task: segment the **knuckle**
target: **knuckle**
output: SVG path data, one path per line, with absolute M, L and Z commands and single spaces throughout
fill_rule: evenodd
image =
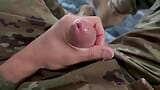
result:
M 93 48 L 89 50 L 91 51 L 88 52 L 88 56 L 91 57 L 95 57 L 96 55 L 96 50 L 97 49 Z
M 65 20 L 69 18 L 73 16 L 71 14 L 67 14 L 65 15 L 60 19 Z

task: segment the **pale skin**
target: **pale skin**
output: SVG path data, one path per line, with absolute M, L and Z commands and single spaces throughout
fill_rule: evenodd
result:
M 2 76 L 7 80 L 14 83 L 17 83 L 23 80 L 27 77 L 31 75 L 40 69 L 48 69 L 52 70 L 61 69 L 67 66 L 75 64 L 82 62 L 87 61 L 98 59 L 103 60 L 99 58 L 107 59 L 111 59 L 113 56 L 113 50 L 109 47 L 105 45 L 104 37 L 104 32 L 103 27 L 99 18 L 97 17 L 82 17 L 71 15 L 66 15 L 62 18 L 46 32 L 32 42 L 22 50 L 14 55 L 3 64 L 0 66 L 0 70 L 1 76 Z M 97 37 L 96 38 L 95 45 L 88 48 L 81 48 L 73 46 L 68 42 L 67 37 L 67 33 L 69 32 L 69 28 L 73 22 L 73 21 L 77 19 L 85 20 L 88 22 L 95 28 Z

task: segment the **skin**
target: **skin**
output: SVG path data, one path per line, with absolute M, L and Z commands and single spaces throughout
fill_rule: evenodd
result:
M 71 26 L 69 31 L 68 34 L 68 41 L 74 46 L 82 48 L 87 48 L 91 47 L 95 45 L 96 37 L 96 32 L 94 27 L 95 25 L 92 26 L 91 24 L 84 20 L 76 19 L 78 20 L 75 20 Z
M 62 18 L 48 30 L 43 34 L 32 42 L 22 50 L 14 55 L 8 60 L 3 64 L 0 66 L 0 70 L 1 76 L 2 76 L 7 80 L 14 83 L 17 83 L 24 80 L 27 77 L 31 75 L 40 69 L 47 69 L 54 70 L 63 68 L 67 66 L 86 61 L 88 61 L 97 59 L 102 60 L 99 58 L 110 59 L 114 56 L 113 51 L 110 47 L 106 46 L 105 47 L 104 36 L 104 32 L 100 19 L 97 17 L 82 17 L 71 15 L 66 15 Z M 95 25 L 96 36 L 96 40 L 94 46 L 87 48 L 82 48 L 76 47 L 72 45 L 68 42 L 67 36 L 70 30 L 70 28 L 73 23 L 76 19 L 84 20 L 89 23 L 90 23 L 91 26 Z

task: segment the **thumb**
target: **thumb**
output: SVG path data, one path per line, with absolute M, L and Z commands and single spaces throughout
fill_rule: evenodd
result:
M 82 58 L 81 60 L 86 61 L 94 60 L 99 59 L 107 60 L 108 59 L 112 59 L 114 55 L 113 49 L 109 47 L 105 46 L 96 46 L 92 47 L 80 53 L 82 54 L 80 54 Z

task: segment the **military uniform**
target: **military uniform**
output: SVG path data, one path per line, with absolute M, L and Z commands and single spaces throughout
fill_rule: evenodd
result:
M 137 26 L 138 29 L 136 31 L 128 33 L 118 38 L 109 45 L 114 49 L 115 55 L 114 59 L 108 61 L 88 62 L 82 63 L 75 65 L 70 66 L 67 68 L 61 70 L 51 71 L 45 70 L 41 70 L 18 85 L 16 85 L 7 81 L 1 77 L 0 80 L 0 90 L 13 90 L 17 87 L 17 90 L 107 90 L 136 90 L 160 90 L 160 65 L 159 67 L 160 59 L 160 26 L 160 1 L 150 0 L 151 2 L 144 0 L 139 1 L 129 0 L 134 4 L 130 11 L 134 12 L 138 9 L 151 7 L 152 12 L 141 21 Z M 58 8 L 62 7 L 54 0 L 45 0 L 47 1 L 39 0 L 1 0 L 0 3 L 0 20 L 0 58 L 2 63 L 9 58 L 13 54 L 20 50 L 29 43 L 48 29 L 52 25 L 56 22 L 58 17 L 52 13 Z M 54 4 L 48 3 L 46 2 L 51 2 Z M 150 5 L 154 3 L 154 6 Z

